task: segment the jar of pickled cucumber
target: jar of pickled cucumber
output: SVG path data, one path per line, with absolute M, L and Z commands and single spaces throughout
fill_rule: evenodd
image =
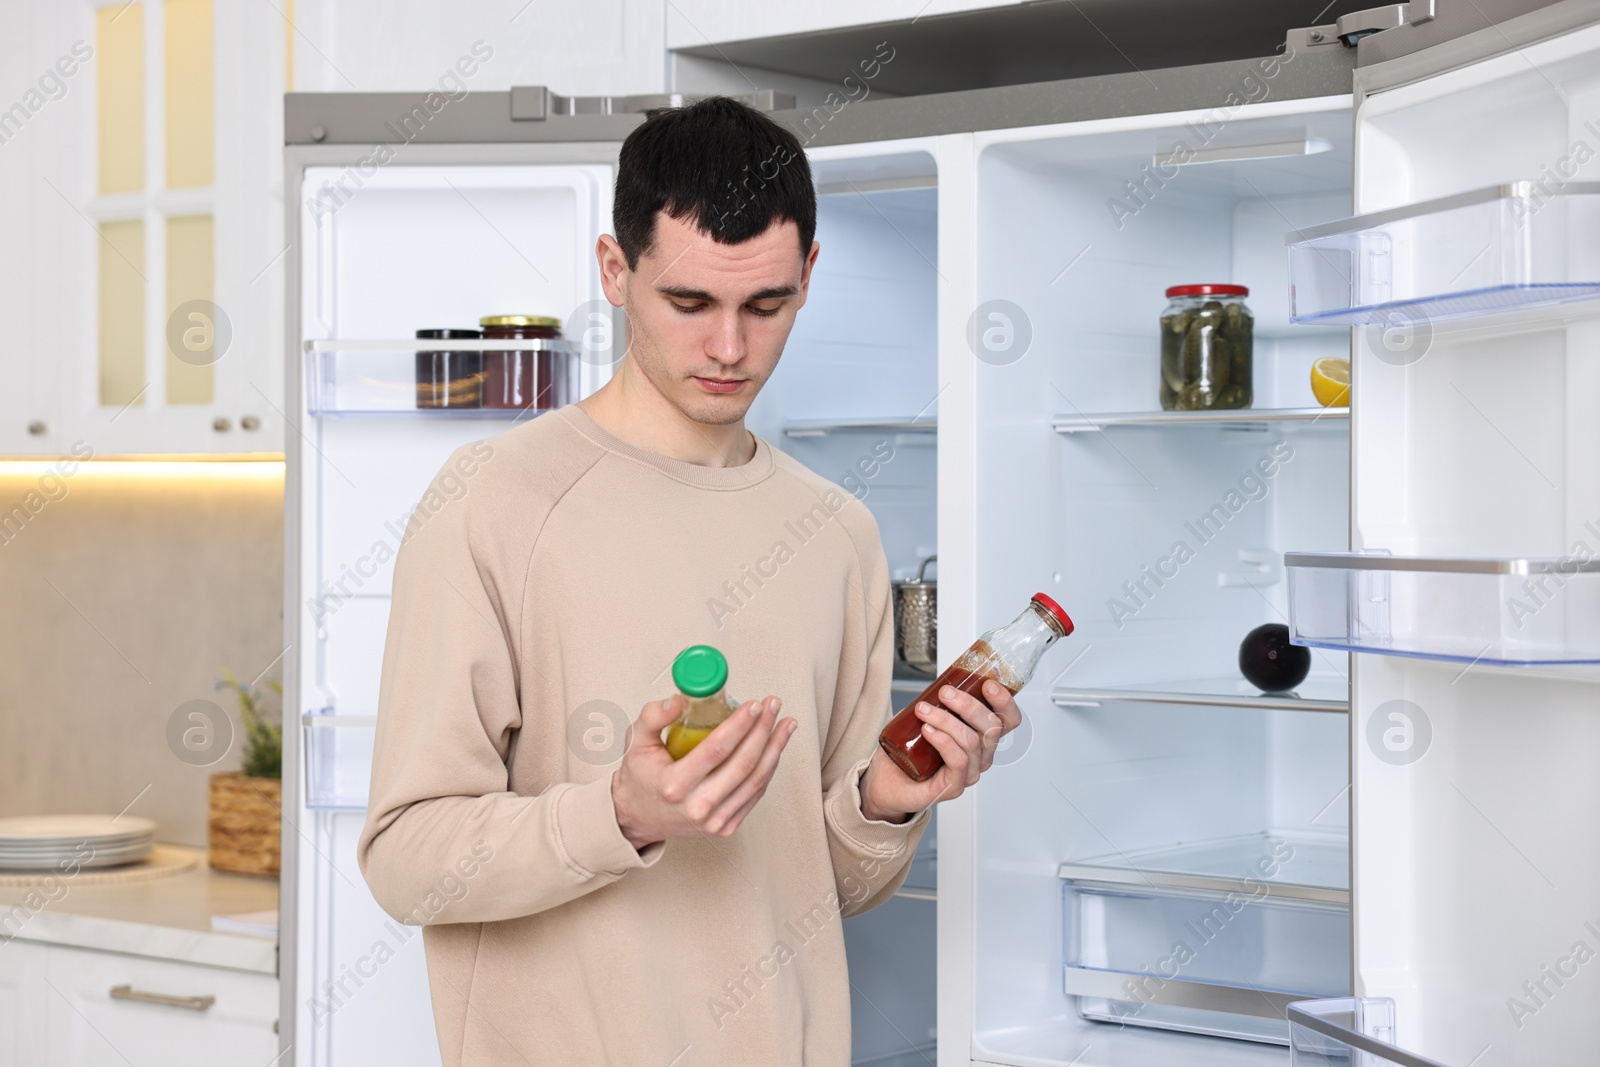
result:
M 1161 315 L 1161 405 L 1164 410 L 1240 409 L 1252 406 L 1252 342 L 1253 318 L 1244 301 L 1248 288 L 1229 284 L 1198 284 L 1171 287 L 1165 291 L 1170 302 Z

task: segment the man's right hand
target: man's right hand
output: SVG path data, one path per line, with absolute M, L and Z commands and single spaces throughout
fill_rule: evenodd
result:
M 661 840 L 731 835 L 763 796 L 776 769 L 782 751 L 799 724 L 791 717 L 778 722 L 781 701 L 775 696 L 743 704 L 681 760 L 674 761 L 660 738 L 663 730 L 679 718 L 684 698 L 676 693 L 666 700 L 647 703 L 635 725 L 620 769 L 613 775 L 611 790 L 619 828 L 635 850 Z

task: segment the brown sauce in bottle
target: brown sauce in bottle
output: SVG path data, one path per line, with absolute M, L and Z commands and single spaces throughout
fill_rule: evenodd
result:
M 981 690 L 984 681 L 993 678 L 1014 695 L 1021 687 L 1021 683 L 1001 675 L 1008 673 L 996 653 L 980 640 L 891 719 L 880 735 L 880 747 L 915 781 L 926 781 L 943 765 L 943 758 L 922 733 L 923 721 L 916 716 L 916 705 L 923 702 L 939 707 L 944 707 L 937 695 L 946 684 L 985 703 Z

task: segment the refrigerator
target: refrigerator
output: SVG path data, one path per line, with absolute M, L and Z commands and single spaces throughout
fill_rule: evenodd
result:
M 1600 812 L 1591 762 L 1600 749 L 1600 476 L 1600 361 L 1600 2 L 1566 0 L 1487 26 L 1441 0 L 1292 32 L 1283 51 L 1253 60 L 804 109 L 752 94 L 803 142 L 818 190 L 820 259 L 781 364 L 746 420 L 751 430 L 862 499 L 877 519 L 895 580 L 936 554 L 940 666 L 1042 589 L 1078 622 L 1018 697 L 1025 718 L 978 787 L 942 806 L 896 899 L 846 924 L 856 1063 L 1099 1067 L 1375 1064 L 1517 1067 L 1600 1056 Z M 621 316 L 602 297 L 594 261 L 622 139 L 661 98 L 576 99 L 527 88 L 468 94 L 290 94 L 285 111 L 290 250 L 286 545 L 286 732 L 280 1030 L 285 1064 L 437 1063 L 420 935 L 378 910 L 356 869 L 394 553 L 430 479 L 454 447 L 508 429 L 537 410 L 417 408 L 418 353 L 493 351 L 507 342 L 415 340 L 416 330 L 473 326 L 483 314 L 560 316 L 565 340 L 515 344 L 564 369 L 564 402 L 600 387 L 627 344 Z M 1244 411 L 1164 412 L 1158 402 L 1159 322 L 1168 286 L 1243 284 L 1254 321 L 1254 401 Z M 1240 640 L 1263 623 L 1283 623 L 1312 654 L 1311 675 L 1291 693 L 1262 693 L 1238 673 Z M 1353 403 L 1320 408 L 1308 385 L 1313 361 L 1343 355 L 1352 362 Z M 894 683 L 897 705 L 926 684 L 908 672 Z

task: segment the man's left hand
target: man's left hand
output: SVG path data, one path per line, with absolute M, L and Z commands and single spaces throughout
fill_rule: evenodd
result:
M 938 802 L 954 798 L 973 785 L 992 764 L 999 741 L 1021 723 L 1021 713 L 1011 692 L 991 678 L 982 685 L 983 700 L 946 685 L 938 695 L 943 707 L 918 701 L 916 709 L 924 737 L 944 759 L 943 765 L 927 781 L 915 782 L 880 748 L 876 749 L 860 783 L 863 814 L 870 820 L 898 822 Z

